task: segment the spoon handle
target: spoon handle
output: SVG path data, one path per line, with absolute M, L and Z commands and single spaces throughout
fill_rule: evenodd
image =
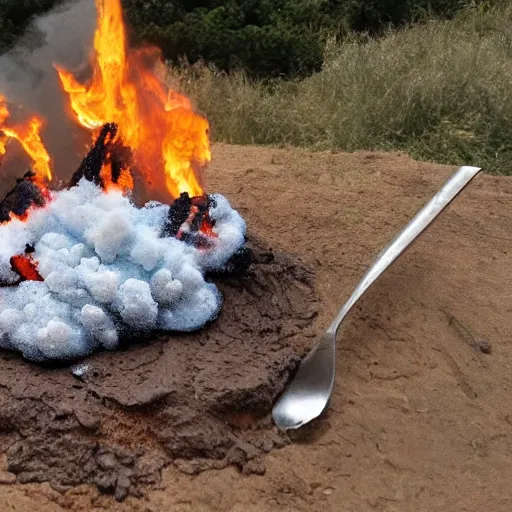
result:
M 379 277 L 413 242 L 452 201 L 473 178 L 480 172 L 482 168 L 467 166 L 460 167 L 437 193 L 414 217 L 392 241 L 378 256 L 373 264 L 365 274 L 348 300 L 326 331 L 335 335 L 343 319 L 354 305 L 365 292 Z

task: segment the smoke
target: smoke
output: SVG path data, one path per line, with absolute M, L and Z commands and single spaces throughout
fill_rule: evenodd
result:
M 35 19 L 13 49 L 0 56 L 0 91 L 8 100 L 13 120 L 21 120 L 33 114 L 39 114 L 45 119 L 46 125 L 42 132 L 44 142 L 53 158 L 53 167 L 58 177 L 64 180 L 76 169 L 84 153 L 84 144 L 88 142 L 90 135 L 75 124 L 70 117 L 67 98 L 61 89 L 57 73 L 53 66 L 56 61 L 67 69 L 75 70 L 87 65 L 94 34 L 96 19 L 95 5 L 93 0 L 74 0 L 66 3 Z M 2 174 L 20 176 L 25 169 L 20 168 L 20 154 L 13 152 L 7 154 L 2 166 Z

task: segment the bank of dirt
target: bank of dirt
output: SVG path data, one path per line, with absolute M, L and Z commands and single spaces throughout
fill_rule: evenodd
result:
M 81 380 L 62 368 L 41 368 L 4 353 L 0 359 L 0 406 L 3 452 L 0 499 L 7 511 L 39 510 L 204 511 L 278 510 L 308 511 L 510 510 L 512 506 L 511 476 L 512 412 L 508 393 L 512 383 L 509 251 L 512 246 L 512 179 L 479 175 L 409 251 L 380 279 L 349 316 L 338 337 L 336 385 L 331 406 L 326 416 L 291 439 L 276 432 L 268 417 L 270 405 L 303 354 L 330 321 L 377 253 L 442 184 L 455 168 L 416 162 L 403 155 L 374 153 L 337 154 L 215 145 L 214 160 L 206 178 L 208 191 L 224 193 L 246 219 L 258 260 L 247 277 L 218 281 L 226 299 L 221 317 L 204 332 L 184 337 L 161 336 L 114 354 L 99 354 L 85 361 L 91 368 Z

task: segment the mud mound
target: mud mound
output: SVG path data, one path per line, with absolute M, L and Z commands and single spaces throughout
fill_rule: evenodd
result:
M 134 340 L 122 351 L 98 354 L 69 369 L 44 367 L 28 363 L 13 354 L 2 353 L 0 357 L 0 425 L 13 441 L 7 452 L 8 468 L 22 483 L 49 481 L 58 491 L 84 483 L 94 483 L 102 491 L 115 493 L 117 500 L 139 492 L 145 484 L 158 482 L 161 468 L 173 460 L 183 471 L 192 472 L 234 464 L 246 472 L 264 472 L 260 454 L 283 442 L 277 435 L 264 428 L 255 433 L 242 432 L 238 427 L 259 422 L 264 424 L 272 403 L 300 361 L 290 340 L 307 331 L 316 315 L 316 301 L 311 272 L 304 266 L 284 256 L 264 249 L 262 242 L 252 241 L 251 245 L 256 259 L 244 276 L 214 277 L 226 300 L 218 319 L 201 332 L 179 336 L 160 335 L 156 339 Z

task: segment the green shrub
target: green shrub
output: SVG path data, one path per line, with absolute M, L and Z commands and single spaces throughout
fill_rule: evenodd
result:
M 166 57 L 176 63 L 180 57 L 185 57 L 192 63 L 201 60 L 210 63 L 223 70 L 243 69 L 253 76 L 265 77 L 282 75 L 291 76 L 304 75 L 320 70 L 323 48 L 327 34 L 341 35 L 349 31 L 364 31 L 373 34 L 381 32 L 388 24 L 399 25 L 427 16 L 451 17 L 462 7 L 467 4 L 468 0 L 200 0 L 193 1 L 143 0 L 123 0 L 127 15 L 135 31 L 136 40 L 143 40 L 155 43 L 162 48 Z
M 315 20 L 318 16 L 311 8 L 313 2 L 305 0 L 249 0 L 178 2 L 138 0 L 124 0 L 124 4 L 138 41 L 149 41 L 160 47 L 167 58 L 176 62 L 183 56 L 193 63 L 201 59 L 215 64 L 218 68 L 226 70 L 243 69 L 254 75 L 263 76 L 292 75 L 304 74 L 320 69 L 322 61 L 322 42 L 319 36 L 320 20 Z

